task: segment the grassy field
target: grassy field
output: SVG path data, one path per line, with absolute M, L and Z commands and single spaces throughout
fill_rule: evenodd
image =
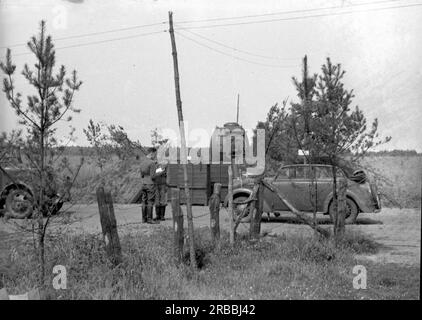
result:
M 67 290 L 56 291 L 48 284 L 47 298 L 54 299 L 419 299 L 419 266 L 382 265 L 365 262 L 368 272 L 368 286 L 366 290 L 357 290 L 353 288 L 353 267 L 361 263 L 353 257 L 359 253 L 375 253 L 378 249 L 378 244 L 359 234 L 349 234 L 341 245 L 336 246 L 325 240 L 310 241 L 302 236 L 267 237 L 258 242 L 251 243 L 246 239 L 240 239 L 233 248 L 229 245 L 226 232 L 224 233 L 220 248 L 214 250 L 211 245 L 208 229 L 198 230 L 196 236 L 198 250 L 202 267 L 198 272 L 193 272 L 187 264 L 176 265 L 172 257 L 172 233 L 169 228 L 161 227 L 149 233 L 142 232 L 142 225 L 137 232 L 125 235 L 121 239 L 124 257 L 124 262 L 115 269 L 109 264 L 105 255 L 101 239 L 92 235 L 58 235 L 54 241 L 49 241 L 47 256 L 48 283 L 52 283 L 52 267 L 58 264 L 66 266 L 68 275 Z M 3 272 L 1 280 L 11 294 L 22 293 L 36 286 L 36 261 L 31 246 L 21 242 L 1 260 L 0 268 Z

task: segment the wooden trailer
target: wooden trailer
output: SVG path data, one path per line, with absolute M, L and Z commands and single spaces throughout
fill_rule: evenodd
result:
M 213 152 L 219 152 L 219 162 L 211 161 L 207 164 L 196 164 L 188 163 L 187 167 L 188 171 L 188 183 L 190 188 L 192 205 L 207 205 L 215 183 L 219 183 L 222 185 L 221 192 L 221 199 L 224 200 L 227 194 L 228 184 L 228 166 L 230 165 L 231 157 L 234 157 L 234 143 L 232 138 L 231 143 L 231 149 L 232 155 L 226 154 L 223 148 L 223 139 L 235 136 L 240 136 L 244 144 L 246 142 L 245 131 L 238 123 L 227 123 L 222 127 L 216 127 L 213 134 L 210 144 L 210 160 L 213 160 Z M 167 173 L 167 181 L 169 188 L 179 187 L 184 188 L 184 182 L 183 167 L 179 164 L 168 164 Z M 234 178 L 238 176 L 241 171 L 245 169 L 244 165 L 235 165 Z M 185 203 L 186 201 L 184 192 L 181 192 L 181 202 Z M 213 144 L 213 140 L 218 142 L 219 150 Z M 242 150 L 245 150 L 244 145 Z
M 193 164 L 189 163 L 187 166 L 188 172 L 188 182 L 190 189 L 192 205 L 208 205 L 208 201 L 212 193 L 214 183 L 222 183 L 221 198 L 224 199 L 227 194 L 228 182 L 228 168 L 229 164 Z M 182 189 L 184 188 L 184 180 L 183 169 L 180 164 L 168 164 L 167 181 L 169 188 L 173 188 L 178 187 Z M 184 192 L 181 192 L 181 202 L 185 203 L 186 201 Z

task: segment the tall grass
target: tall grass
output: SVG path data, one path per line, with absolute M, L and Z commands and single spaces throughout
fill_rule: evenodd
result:
M 48 265 L 46 269 L 51 271 L 54 265 L 65 265 L 68 275 L 67 290 L 55 290 L 49 284 L 46 298 L 55 299 L 360 299 L 364 297 L 384 297 L 377 292 L 382 286 L 377 282 L 375 287 L 365 292 L 352 289 L 353 267 L 360 263 L 353 258 L 355 253 L 376 250 L 376 245 L 355 235 L 337 246 L 326 240 L 317 240 L 300 236 L 286 236 L 264 239 L 253 243 L 240 238 L 234 247 L 230 246 L 227 233 L 223 233 L 219 249 L 212 249 L 208 228 L 196 231 L 197 246 L 203 266 L 198 272 L 194 272 L 186 264 L 176 265 L 172 255 L 172 230 L 159 226 L 153 233 L 147 234 L 138 232 L 125 235 L 121 239 L 124 262 L 116 268 L 110 265 L 105 254 L 101 238 L 90 235 L 71 236 L 67 235 L 58 236 L 56 240 L 49 243 L 47 249 Z M 6 260 L 2 262 L 5 271 L 2 276 L 4 284 L 10 293 L 22 293 L 36 286 L 36 258 L 30 245 L 22 243 L 14 248 Z M 51 285 L 54 274 L 50 273 L 49 281 Z M 405 290 L 401 290 L 399 297 L 403 297 Z M 357 242 L 350 239 L 362 239 Z M 401 285 L 396 281 L 394 285 Z

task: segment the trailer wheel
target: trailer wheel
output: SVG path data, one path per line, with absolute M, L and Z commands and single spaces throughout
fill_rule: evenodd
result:
M 6 198 L 6 215 L 12 218 L 22 219 L 28 217 L 32 214 L 33 210 L 33 201 L 32 196 L 29 191 L 23 188 L 18 188 L 10 191 Z
M 242 212 L 248 205 L 249 204 L 245 204 L 241 203 L 248 199 L 248 196 L 244 195 L 237 195 L 239 196 L 235 196 L 233 200 L 233 211 L 235 219 L 236 219 L 240 216 Z M 245 209 L 248 211 L 245 216 L 241 219 L 241 222 L 250 222 L 251 214 L 249 209 Z

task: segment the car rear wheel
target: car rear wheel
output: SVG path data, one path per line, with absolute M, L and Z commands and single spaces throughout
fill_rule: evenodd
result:
M 356 204 L 352 199 L 348 198 L 346 198 L 346 212 L 345 223 L 348 224 L 354 224 L 356 221 L 359 211 L 358 213 L 358 208 Z M 329 213 L 331 221 L 334 223 L 335 214 L 333 201 L 331 201 L 329 208 Z
M 27 218 L 32 214 L 33 210 L 33 200 L 31 194 L 26 190 L 21 188 L 19 189 L 15 189 L 10 191 L 6 198 L 6 214 L 8 217 L 20 219 Z

